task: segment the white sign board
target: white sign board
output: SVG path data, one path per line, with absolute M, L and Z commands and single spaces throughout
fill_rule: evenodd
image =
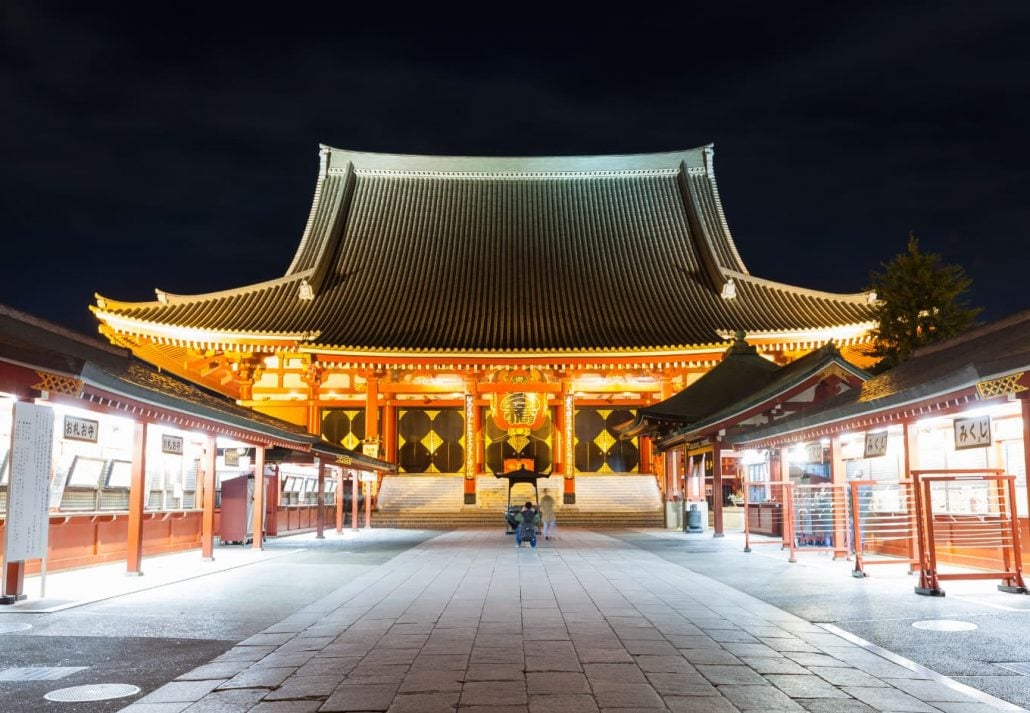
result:
M 167 434 L 161 434 L 161 447 L 162 453 L 178 455 L 183 455 L 183 445 L 184 441 L 183 437 Z
M 64 421 L 64 439 L 85 441 L 94 443 L 98 442 L 99 434 L 99 421 L 71 416 L 65 416 Z
M 49 486 L 53 449 L 54 413 L 49 407 L 23 402 L 15 402 L 13 412 L 12 438 L 4 557 L 6 562 L 13 562 L 44 558 L 47 550 L 49 519 L 48 514 Z
M 985 414 L 977 417 L 967 418 L 956 418 L 953 423 L 954 429 L 954 446 L 955 450 L 983 447 L 991 445 L 991 425 L 990 416 Z
M 865 434 L 864 453 L 865 458 L 877 457 L 886 455 L 888 440 L 888 435 L 887 431 L 881 431 L 879 432 Z

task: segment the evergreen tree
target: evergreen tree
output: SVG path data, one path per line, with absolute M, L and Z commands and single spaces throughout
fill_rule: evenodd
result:
M 871 288 L 880 300 L 876 316 L 878 324 L 872 333 L 876 341 L 871 355 L 881 358 L 874 371 L 882 371 L 891 368 L 908 359 L 918 347 L 955 336 L 975 325 L 980 308 L 970 308 L 964 298 L 972 283 L 962 267 L 957 265 L 945 265 L 940 254 L 920 252 L 918 238 L 910 232 L 906 253 L 897 254 L 889 263 L 881 263 L 882 271 L 871 272 Z

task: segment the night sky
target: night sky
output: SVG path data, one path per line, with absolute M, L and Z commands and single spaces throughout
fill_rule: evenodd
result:
M 297 245 L 312 201 L 319 143 L 360 151 L 462 155 L 561 155 L 670 151 L 714 143 L 716 173 L 731 231 L 749 271 L 760 277 L 839 293 L 866 289 L 872 270 L 904 249 L 911 230 L 924 248 L 964 267 L 975 281 L 970 300 L 988 321 L 1028 308 L 1030 205 L 1030 2 L 736 3 L 680 4 L 676 15 L 622 3 L 614 15 L 595 4 L 568 15 L 550 6 L 480 4 L 479 11 L 446 17 L 438 4 L 414 14 L 401 4 L 381 4 L 382 13 L 340 2 L 324 8 L 281 2 L 271 14 L 255 3 L 134 3 L 125 11 L 98 11 L 99 4 L 0 0 L 0 227 L 3 249 L 0 302 L 76 329 L 94 332 L 97 324 L 88 311 L 95 291 L 114 299 L 152 300 L 154 288 L 189 295 L 281 277 Z

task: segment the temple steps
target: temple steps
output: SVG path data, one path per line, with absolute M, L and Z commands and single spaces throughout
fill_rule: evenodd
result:
M 461 527 L 504 527 L 503 515 L 508 501 L 507 480 L 488 476 L 477 477 L 477 501 L 475 505 L 464 505 L 464 482 L 461 477 L 449 476 L 418 475 L 414 476 L 389 476 L 383 479 L 378 501 L 379 509 L 373 516 L 373 526 L 438 529 Z M 563 477 L 557 476 L 539 480 L 538 484 L 540 495 L 548 488 L 556 501 L 559 526 L 602 528 L 661 527 L 663 523 L 662 503 L 656 481 L 652 476 L 624 475 L 589 475 L 576 478 L 576 504 L 567 506 L 562 503 Z M 534 498 L 532 488 L 527 485 L 518 485 L 513 489 L 511 503 L 517 504 Z

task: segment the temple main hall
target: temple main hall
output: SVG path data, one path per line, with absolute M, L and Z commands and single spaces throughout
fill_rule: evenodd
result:
M 107 339 L 157 367 L 236 399 L 241 404 L 302 426 L 330 442 L 396 463 L 398 472 L 382 481 L 381 509 L 434 481 L 447 510 L 485 506 L 496 474 L 521 468 L 547 476 L 566 506 L 588 507 L 591 479 L 639 483 L 670 499 L 679 487 L 648 438 L 620 438 L 619 426 L 633 421 L 639 410 L 672 397 L 719 363 L 738 332 L 763 357 L 782 366 L 832 341 L 845 358 L 861 367 L 870 338 L 876 295 L 826 293 L 751 275 L 729 230 L 713 168 L 711 145 L 683 151 L 627 155 L 507 158 L 374 154 L 321 146 L 311 211 L 291 262 L 277 279 L 192 296 L 157 290 L 154 302 L 127 302 L 98 295 L 93 310 Z M 785 260 L 791 248 L 782 236 L 747 235 L 744 241 L 783 240 Z M 247 251 L 247 235 L 226 235 L 223 239 Z

